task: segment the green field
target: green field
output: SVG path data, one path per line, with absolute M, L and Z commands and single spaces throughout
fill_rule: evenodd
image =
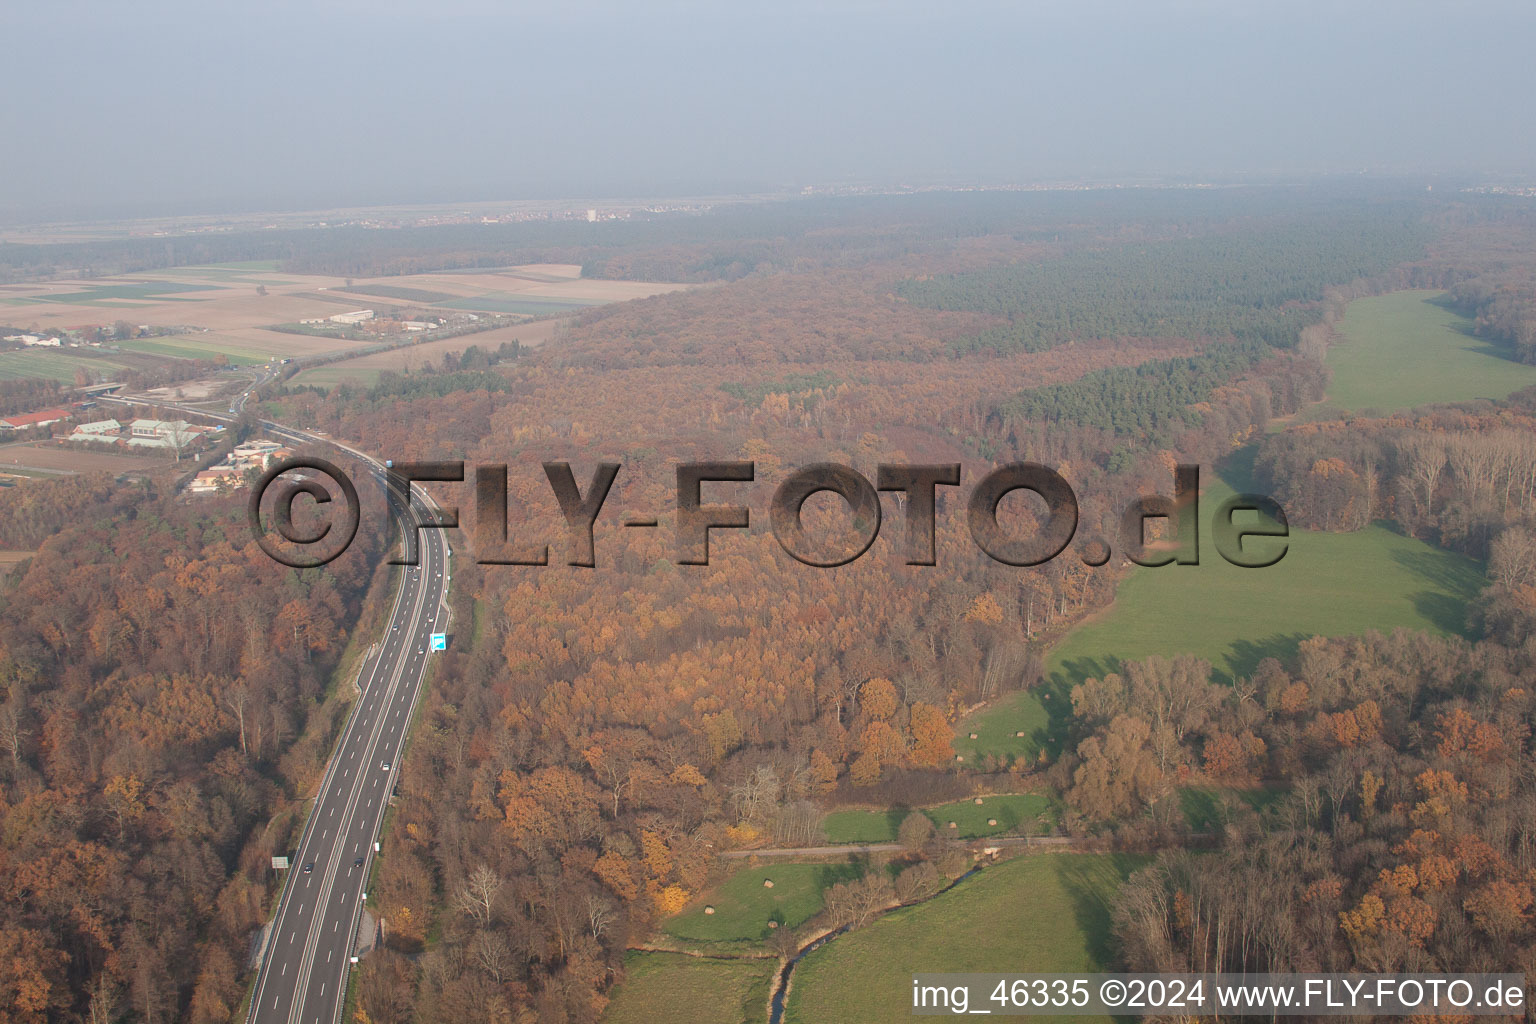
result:
M 388 285 L 369 284 L 347 286 L 343 290 L 349 293 L 395 299 L 422 304 L 445 303 L 456 298 L 453 294 L 416 288 Z
M 88 373 L 98 374 L 115 372 L 132 364 L 107 357 L 78 355 L 68 351 L 37 349 L 0 353 L 0 379 L 41 378 L 73 383 L 77 369 L 84 367 Z
M 1049 796 L 1038 793 L 985 796 L 979 806 L 973 799 L 922 809 L 935 824 L 939 835 L 951 838 L 976 838 L 1020 831 L 1037 835 L 1055 823 L 1056 808 Z M 910 811 L 906 808 L 893 808 L 885 810 L 849 810 L 833 812 L 826 817 L 824 827 L 827 840 L 832 843 L 875 843 L 895 841 L 901 823 Z M 951 820 L 958 826 L 953 831 L 946 826 Z M 997 825 L 988 825 L 988 819 L 996 819 Z
M 662 1020 L 670 1024 L 758 1024 L 763 1018 L 773 976 L 778 966 L 777 959 L 706 959 L 679 954 L 631 951 L 625 958 L 625 979 L 611 994 L 612 1000 L 602 1018 L 603 1024 L 650 1024 Z
M 266 276 L 253 277 L 252 274 L 266 275 L 277 270 L 278 261 L 270 260 L 167 268 L 162 273 L 179 277 L 188 276 L 221 282 L 227 284 L 241 283 L 277 285 L 289 285 L 295 282 L 276 280 Z
M 1113 605 L 1068 635 L 1052 652 L 1047 664 L 1048 683 L 1032 692 L 1012 694 L 958 725 L 954 747 L 970 763 L 987 754 L 1034 758 L 1042 748 L 1053 755 L 1070 712 L 1069 691 L 1078 681 L 1116 671 L 1120 662 L 1155 655 L 1194 654 L 1209 660 L 1220 679 L 1249 675 L 1264 657 L 1289 657 L 1308 635 L 1340 636 L 1401 627 L 1443 634 L 1465 631 L 1465 607 L 1485 582 L 1480 563 L 1377 526 L 1351 533 L 1335 534 L 1293 530 L 1287 555 L 1272 568 L 1246 569 L 1229 565 L 1214 549 L 1209 518 L 1234 489 L 1218 476 L 1201 496 L 1201 560 L 1199 566 L 1134 567 L 1119 587 Z
M 918 972 L 1058 972 L 1103 970 L 1110 959 L 1110 899 L 1124 879 L 1147 859 L 1125 855 L 1053 854 L 1021 857 L 997 865 L 920 905 L 899 909 L 808 954 L 796 968 L 784 1017 L 786 1024 L 861 1023 L 886 1024 L 911 1017 L 911 976 Z
M 294 385 L 312 385 L 322 387 L 329 387 L 342 383 L 350 383 L 366 387 L 376 384 L 383 370 L 378 368 L 357 368 L 345 369 L 338 366 L 322 366 L 301 371 L 293 380 Z
M 697 905 L 662 924 L 663 932 L 685 943 L 715 946 L 746 943 L 760 947 L 770 934 L 770 920 L 793 929 L 823 909 L 823 891 L 838 882 L 856 879 L 863 874 L 863 866 L 850 863 L 781 862 L 740 869 L 706 895 Z M 704 913 L 705 904 L 714 906 L 714 915 Z M 763 887 L 765 878 L 775 882 L 772 888 Z
M 484 312 L 495 312 L 536 316 L 571 312 L 597 305 L 605 304 L 603 299 L 573 299 L 530 296 L 507 292 L 493 292 L 483 296 L 448 300 L 434 303 L 439 308 Z
M 1338 327 L 1343 340 L 1329 349 L 1326 361 L 1333 374 L 1326 401 L 1307 412 L 1306 418 L 1316 419 L 1338 410 L 1388 412 L 1436 402 L 1454 402 L 1482 398 L 1502 398 L 1516 390 L 1536 384 L 1536 368 L 1508 360 L 1501 346 L 1470 335 L 1471 321 L 1436 302 L 1443 293 L 1428 291 L 1402 291 L 1351 301 Z
M 226 344 L 215 338 L 199 334 L 185 334 L 123 341 L 115 343 L 123 350 L 176 358 L 214 360 L 219 355 L 225 355 L 231 364 L 259 364 L 268 362 L 273 355 Z
M 200 300 L 175 297 L 180 293 L 217 289 L 218 285 L 145 280 L 130 283 L 93 285 L 80 291 L 29 297 L 24 301 L 101 306 L 118 306 L 135 307 L 136 303 L 112 300 L 148 300 L 158 302 L 192 302 Z

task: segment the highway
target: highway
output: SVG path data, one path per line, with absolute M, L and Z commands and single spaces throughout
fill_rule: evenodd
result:
M 405 567 L 383 637 L 366 655 L 357 682 L 362 691 L 329 761 L 286 878 L 280 902 L 264 942 L 261 963 L 247 1019 L 254 1024 L 332 1024 L 340 1019 L 375 844 L 390 797 L 430 654 L 429 634 L 446 630 L 446 596 L 451 577 L 446 536 L 440 529 L 419 532 L 418 567 Z M 373 457 L 334 440 L 262 420 L 266 432 L 291 442 L 334 447 L 356 458 L 382 479 L 386 467 Z M 234 418 L 191 407 L 160 404 L 162 408 L 227 423 Z M 436 508 L 429 495 L 413 487 L 413 504 Z M 405 510 L 390 496 L 391 512 L 405 524 Z M 142 404 L 130 399 L 106 399 L 120 404 Z
M 268 934 L 248 1019 L 255 1024 L 331 1024 L 339 1019 L 375 841 L 385 813 L 430 653 L 428 638 L 446 614 L 444 602 L 449 578 L 447 548 L 441 531 L 429 530 L 421 534 L 420 566 L 405 570 L 384 638 L 365 660 L 359 680 L 362 693 L 329 763 L 289 873 L 285 890 Z

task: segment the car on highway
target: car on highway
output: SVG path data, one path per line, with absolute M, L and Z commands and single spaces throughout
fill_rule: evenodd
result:
M 360 868 L 364 865 L 364 858 L 358 857 L 354 859 L 353 867 Z
M 382 764 L 382 771 L 388 772 L 391 768 L 391 762 L 385 760 Z
M 314 862 L 309 862 L 304 864 L 303 869 L 303 873 L 308 874 L 312 874 L 314 867 Z

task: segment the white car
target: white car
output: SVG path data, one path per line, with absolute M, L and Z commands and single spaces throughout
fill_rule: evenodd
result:
M 391 768 L 391 762 L 387 761 L 383 761 L 381 766 L 383 771 L 388 772 Z

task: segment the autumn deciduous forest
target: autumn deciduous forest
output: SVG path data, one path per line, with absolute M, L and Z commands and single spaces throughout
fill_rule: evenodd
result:
M 1536 697 L 1536 403 L 1531 394 L 1321 422 L 1297 415 L 1327 394 L 1333 327 L 1349 299 L 1409 287 L 1444 288 L 1513 359 L 1526 358 L 1529 281 L 1501 240 L 1536 239 L 1536 217 L 1492 198 L 1363 197 L 1339 191 L 930 196 L 786 204 L 620 228 L 595 245 L 562 228 L 208 240 L 228 259 L 282 254 L 286 269 L 379 274 L 567 257 L 593 276 L 686 280 L 697 288 L 581 312 L 541 348 L 473 355 L 329 389 L 278 381 L 260 395 L 262 415 L 397 459 L 509 463 L 510 545 L 551 545 L 548 567 L 480 564 L 472 486 L 429 485 L 462 515 L 452 594 L 457 632 L 436 665 L 402 765 L 369 907 L 388 921 L 388 941 L 358 968 L 358 1022 L 592 1024 L 624 978 L 624 953 L 709 888 L 725 850 L 821 843 L 823 815 L 836 806 L 914 807 L 965 796 L 980 782 L 1060 798 L 1064 835 L 1153 853 L 1113 907 L 1116 956 L 1131 970 L 1534 970 L 1531 756 Z M 249 542 L 238 497 L 188 504 L 167 483 L 78 478 L 0 490 L 0 545 L 39 552 L 0 588 L 0 997 L 4 1021 L 227 1021 L 243 1000 L 250 938 L 274 905 L 269 855 L 287 849 L 349 700 L 345 652 L 389 593 L 382 525 L 325 570 L 282 570 Z M 1350 531 L 1377 523 L 1487 562 L 1488 582 L 1459 637 L 1410 633 L 1302 640 L 1296 654 L 1229 681 L 1195 657 L 1152 658 L 1071 683 L 1058 756 L 956 760 L 961 717 L 1008 694 L 1049 685 L 1051 646 L 1114 600 L 1129 563 L 1085 564 L 1081 544 L 1118 535 L 1120 512 L 1137 497 L 1171 493 L 1175 464 L 1218 465 L 1242 448 L 1297 530 Z M 786 555 L 767 526 L 774 487 L 811 463 L 960 463 L 963 487 L 939 490 L 936 567 L 905 565 L 903 508 L 888 495 L 880 539 L 852 564 L 813 570 Z M 1027 569 L 988 560 L 966 531 L 965 496 L 997 464 L 1045 462 L 1071 483 L 1081 505 L 1078 538 L 1061 558 Z M 905 870 L 830 892 L 823 922 L 858 925 L 963 873 L 969 857 L 920 821 L 904 830 Z M 753 460 L 754 481 L 707 485 L 706 499 L 749 506 L 751 528 L 713 532 L 708 566 L 681 565 L 671 535 L 678 462 Z M 570 567 L 560 511 L 539 464 L 566 460 L 583 487 L 598 461 L 622 464 L 595 531 L 596 569 Z M 1233 804 L 1192 853 L 1177 793 L 1193 784 L 1267 792 L 1263 810 Z M 847 509 L 824 493 L 804 507 L 812 537 L 849 531 Z M 1008 530 L 1034 530 L 1045 506 L 1015 493 L 999 509 Z M 126 265 L 160 256 L 123 242 L 110 255 Z M 623 513 L 659 516 L 659 530 L 622 529 Z

